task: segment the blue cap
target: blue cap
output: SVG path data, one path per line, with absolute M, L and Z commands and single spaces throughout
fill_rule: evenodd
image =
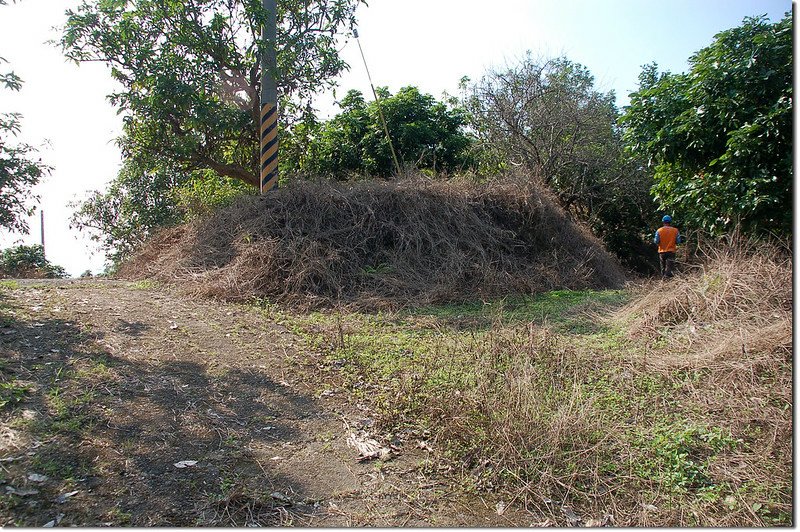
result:
M 662 217 L 662 222 L 669 223 L 673 222 L 672 221 L 672 219 L 670 215 L 666 215 Z

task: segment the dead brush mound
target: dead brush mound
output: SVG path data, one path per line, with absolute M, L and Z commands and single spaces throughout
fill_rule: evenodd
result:
M 195 294 L 237 301 L 258 297 L 285 304 L 314 307 L 343 303 L 364 308 L 426 304 L 514 293 L 530 293 L 559 288 L 573 289 L 619 287 L 625 282 L 623 270 L 595 237 L 569 220 L 563 211 L 533 184 L 509 181 L 481 185 L 465 182 L 437 182 L 421 179 L 396 182 L 365 182 L 351 185 L 299 182 L 264 197 L 246 197 L 208 217 L 162 231 L 147 242 L 119 271 L 121 278 L 149 278 L 179 284 Z

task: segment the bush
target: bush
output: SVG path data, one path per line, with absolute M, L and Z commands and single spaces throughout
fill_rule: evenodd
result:
M 45 257 L 42 245 L 21 245 L 3 250 L 0 254 L 0 276 L 7 278 L 64 278 L 69 276 L 63 267 L 51 264 Z

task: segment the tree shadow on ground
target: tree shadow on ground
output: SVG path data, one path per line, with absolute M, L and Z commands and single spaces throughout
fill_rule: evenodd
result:
M 6 313 L 0 340 L 0 378 L 4 390 L 23 390 L 0 411 L 4 435 L 0 452 L 4 495 L 0 496 L 0 521 L 4 525 L 41 526 L 51 520 L 60 525 L 205 526 L 283 525 L 296 510 L 314 511 L 296 504 L 290 508 L 289 497 L 274 497 L 275 489 L 302 494 L 305 487 L 279 474 L 252 450 L 296 441 L 301 438 L 296 421 L 313 415 L 317 408 L 314 401 L 295 393 L 260 372 L 234 369 L 215 376 L 197 362 L 155 360 L 146 362 L 125 358 L 101 346 L 102 335 L 87 335 L 69 320 L 53 319 L 35 321 Z M 141 335 L 149 327 L 143 323 L 125 322 L 126 334 Z M 48 477 L 41 483 L 30 479 L 32 473 Z M 7 298 L 0 292 L 0 304 L 7 305 Z

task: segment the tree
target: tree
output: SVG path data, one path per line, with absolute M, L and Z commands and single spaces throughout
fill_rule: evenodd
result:
M 113 266 L 117 265 L 158 229 L 179 223 L 191 218 L 208 213 L 215 208 L 230 203 L 234 198 L 253 190 L 249 186 L 235 179 L 221 176 L 210 170 L 185 172 L 169 161 L 142 155 L 136 155 L 125 160 L 117 176 L 104 192 L 93 191 L 88 198 L 78 204 L 70 223 L 71 227 L 90 233 L 90 238 L 99 244 Z
M 27 233 L 29 229 L 25 217 L 33 214 L 34 208 L 33 203 L 39 199 L 31 190 L 51 169 L 35 156 L 37 149 L 27 144 L 13 141 L 21 131 L 20 113 L 0 113 L 0 227 L 16 232 Z M 11 90 L 20 90 L 23 81 L 13 72 L 0 73 L 0 84 Z M 0 57 L 0 63 L 6 62 Z
M 594 87 L 594 78 L 586 67 L 563 57 L 552 59 L 534 59 L 529 52 L 522 60 L 501 70 L 491 70 L 474 84 L 462 79 L 462 85 L 466 92 L 465 105 L 470 114 L 471 124 L 485 153 L 491 155 L 500 170 L 510 165 L 520 167 L 539 180 L 555 194 L 562 207 L 578 219 L 587 223 L 605 242 L 607 246 L 630 265 L 642 269 L 648 268 L 643 262 L 643 240 L 653 208 L 649 193 L 650 177 L 642 163 L 624 152 L 614 93 L 603 93 Z
M 631 102 L 620 122 L 626 127 L 625 137 L 630 149 L 648 159 L 655 172 L 655 184 L 652 190 L 662 209 L 673 212 L 686 223 L 717 233 L 726 231 L 738 224 L 746 231 L 757 233 L 769 232 L 790 236 L 792 229 L 793 143 L 792 101 L 793 96 L 792 79 L 793 63 L 791 14 L 787 13 L 781 21 L 769 24 L 764 17 L 746 18 L 741 26 L 717 34 L 712 44 L 689 58 L 690 70 L 684 74 L 659 73 L 655 64 L 645 66 L 639 78 L 639 89 L 631 95 Z
M 110 260 L 115 263 L 128 255 L 157 228 L 177 223 L 183 219 L 173 196 L 168 192 L 189 180 L 189 176 L 164 162 L 137 156 L 125 160 L 116 178 L 104 192 L 94 191 L 87 199 L 80 203 L 71 220 L 71 227 L 84 231 L 89 230 L 92 239 L 100 244 Z
M 293 133 L 294 142 L 303 146 L 292 151 L 305 154 L 293 162 L 291 170 L 318 175 L 330 175 L 341 179 L 353 175 L 389 176 L 395 172 L 390 149 L 379 114 L 379 105 L 387 124 L 387 129 L 401 163 L 423 170 L 450 172 L 459 170 L 472 164 L 466 152 L 472 141 L 465 131 L 466 118 L 463 110 L 438 101 L 431 95 L 421 93 L 416 87 L 408 86 L 393 95 L 385 88 L 378 89 L 381 100 L 367 103 L 362 93 L 356 90 L 350 90 L 339 103 L 342 113 L 321 124 L 300 123 Z
M 185 171 L 210 170 L 258 187 L 257 169 L 260 74 L 258 54 L 261 27 L 267 17 L 260 0 L 85 0 L 77 10 L 67 12 L 68 19 L 61 41 L 65 54 L 76 62 L 100 61 L 110 65 L 112 76 L 122 88 L 109 97 L 124 116 L 126 154 L 141 153 L 167 160 Z M 310 96 L 332 84 L 332 80 L 348 66 L 338 55 L 336 38 L 345 28 L 354 25 L 354 11 L 361 0 L 282 0 L 277 3 L 277 81 L 283 120 L 297 118 L 310 111 Z
M 64 278 L 69 276 L 63 267 L 51 263 L 45 258 L 43 246 L 39 245 L 20 245 L 0 251 L 0 276 L 5 277 L 28 278 Z

